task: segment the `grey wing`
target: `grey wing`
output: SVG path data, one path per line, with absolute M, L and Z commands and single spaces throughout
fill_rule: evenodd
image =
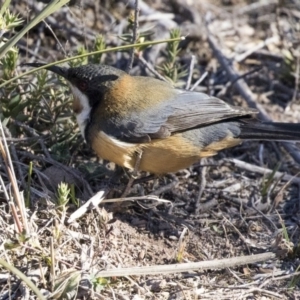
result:
M 166 124 L 171 132 L 183 131 L 187 129 L 201 127 L 218 122 L 223 120 L 245 116 L 250 116 L 259 112 L 255 109 L 238 107 L 229 105 L 224 101 L 215 97 L 213 97 L 203 93 L 184 91 L 178 94 L 171 105 L 173 110 L 172 114 L 168 118 Z
M 172 98 L 154 107 L 150 107 L 146 110 L 133 112 L 125 118 L 118 118 L 107 120 L 107 133 L 120 140 L 132 143 L 140 143 L 149 142 L 153 139 L 161 139 L 169 137 L 172 134 L 194 128 L 201 127 L 218 122 L 223 120 L 245 116 L 257 113 L 254 109 L 231 106 L 222 100 L 203 93 L 184 91 L 178 90 L 178 93 Z

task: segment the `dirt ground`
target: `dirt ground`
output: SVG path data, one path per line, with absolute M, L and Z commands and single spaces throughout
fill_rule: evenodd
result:
M 127 172 L 113 184 L 111 179 L 115 166 L 111 163 L 97 159 L 95 154 L 84 144 L 74 121 L 70 130 L 76 135 L 66 158 L 47 137 L 51 122 L 45 121 L 45 127 L 37 131 L 47 148 L 47 154 L 38 144 L 15 143 L 19 161 L 25 171 L 29 161 L 33 161 L 34 171 L 32 186 L 31 206 L 27 212 L 33 240 L 15 250 L 0 250 L 48 296 L 52 287 L 53 299 L 300 299 L 299 283 L 300 199 L 300 144 L 293 144 L 292 150 L 279 142 L 248 142 L 220 153 L 178 173 L 142 180 L 147 174 L 140 174 L 128 197 L 145 197 L 141 200 L 100 204 L 97 208 L 90 210 L 71 224 L 66 221 L 77 208 L 74 203 L 68 204 L 65 210 L 59 210 L 53 202 L 60 179 L 76 185 L 76 197 L 83 203 L 99 190 L 110 190 L 105 199 L 119 198 L 129 178 Z M 176 64 L 187 71 L 173 84 L 184 89 L 190 75 L 192 87 L 202 75 L 204 80 L 194 89 L 218 97 L 232 104 L 243 106 L 256 105 L 262 115 L 279 122 L 300 122 L 299 64 L 300 52 L 300 6 L 298 1 L 173 0 L 139 1 L 139 33 L 152 40 L 169 38 L 169 31 L 177 27 L 186 38 L 181 42 Z M 102 34 L 107 47 L 120 46 L 131 31 L 127 18 L 134 14 L 134 1 L 82 0 L 57 12 L 36 27 L 17 45 L 20 50 L 20 62 L 51 62 L 76 54 L 80 44 L 91 50 L 96 36 Z M 165 274 L 148 274 L 103 278 L 100 271 L 116 268 L 155 266 L 207 261 L 259 254 L 273 251 L 277 257 L 265 261 L 226 267 Z M 135 57 L 131 74 L 154 76 L 145 65 L 144 60 L 161 74 L 168 55 L 165 43 L 144 50 Z M 13 291 L 13 299 L 35 299 L 19 279 L 2 271 L 0 299 L 10 299 L 8 291 Z M 44 3 L 31 0 L 23 1 L 12 1 L 11 9 L 26 20 L 42 9 Z M 12 218 L 0 192 L 2 244 L 15 237 Z M 128 61 L 129 51 L 104 54 L 100 62 L 125 69 Z M 24 125 L 35 129 L 48 118 L 41 108 L 41 114 L 32 116 Z M 54 242 L 55 265 L 52 273 L 50 259 L 51 237 Z M 58 84 L 56 77 L 49 74 L 48 82 L 55 91 Z M 63 282 L 67 286 L 71 281 L 75 284 L 63 295 Z M 26 131 L 14 137 L 20 138 L 31 134 Z M 70 99 L 66 88 L 63 99 Z M 232 73 L 223 65 L 226 61 Z M 22 85 L 27 87 L 31 77 Z M 1 166 L 1 173 L 5 179 L 5 172 Z M 62 118 L 71 116 L 71 111 Z

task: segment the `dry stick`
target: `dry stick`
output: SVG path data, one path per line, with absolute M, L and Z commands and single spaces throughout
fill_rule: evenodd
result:
M 159 195 L 174 188 L 178 183 L 178 180 L 176 179 L 175 178 L 172 182 L 166 185 L 161 186 L 161 187 L 156 190 L 150 193 L 152 194 L 149 195 Z
M 246 293 L 248 294 L 252 294 L 256 292 L 260 294 L 265 294 L 274 296 L 271 298 L 276 297 L 278 299 L 282 299 L 282 295 L 280 295 L 280 294 L 269 290 L 257 288 L 255 287 L 253 288 L 251 288 L 247 291 L 245 291 L 245 295 Z M 243 293 L 241 296 L 243 297 Z
M 243 79 L 254 73 L 255 73 L 259 72 L 262 68 L 262 66 L 258 66 L 251 70 L 235 78 L 235 80 L 229 82 L 229 83 L 225 88 L 227 89 L 233 87 L 235 83 L 241 79 Z
M 255 52 L 270 44 L 275 43 L 278 39 L 277 35 L 272 37 L 267 39 L 259 43 L 259 44 L 252 48 L 248 50 L 243 53 L 238 55 L 235 57 L 235 61 L 239 63 L 246 59 L 249 56 Z
M 186 227 L 185 226 L 180 236 L 178 243 L 176 254 L 177 261 L 181 261 L 183 256 L 184 250 L 186 247 L 186 234 L 188 234 L 188 228 Z
M 133 31 L 132 38 L 132 44 L 135 44 L 137 39 L 137 32 L 139 24 L 138 24 L 139 6 L 139 1 L 137 0 L 135 0 L 134 17 L 134 21 L 133 28 L 132 33 Z M 126 70 L 128 74 L 132 68 L 133 63 L 134 59 L 135 48 L 132 48 L 130 51 L 130 56 Z
M 154 75 L 161 80 L 169 83 L 169 81 L 156 71 L 151 64 L 146 61 L 142 56 L 138 56 L 138 58 L 143 65 Z
M 295 87 L 292 100 L 291 102 L 294 103 L 296 101 L 299 87 L 300 68 L 300 57 L 298 54 L 297 56 L 296 66 L 295 79 Z M 299 53 L 300 48 L 298 45 L 298 50 L 297 52 Z
M 15 205 L 15 203 L 11 201 L 10 200 L 9 205 L 10 209 L 13 217 L 13 219 L 17 228 L 18 228 L 18 232 L 21 233 L 23 230 L 23 226 L 20 221 L 18 215 Z
M 4 194 L 6 201 L 9 202 L 10 200 L 9 196 L 7 192 L 5 184 L 2 178 L 1 173 L 0 176 L 0 187 L 2 187 L 2 190 Z
M 268 175 L 273 173 L 274 171 L 270 169 L 261 167 L 247 163 L 243 161 L 236 159 L 223 159 L 223 161 L 232 163 L 237 167 L 247 171 L 257 173 L 263 175 Z M 279 178 L 285 181 L 289 181 L 298 184 L 300 184 L 300 178 L 291 175 L 276 171 L 274 174 L 274 178 L 279 179 Z
M 259 112 L 258 116 L 264 121 L 272 121 L 263 107 L 259 104 L 255 102 L 254 98 L 255 98 L 253 94 L 246 83 L 243 79 L 239 79 L 235 84 L 238 91 L 245 100 L 249 107 L 256 108 Z M 234 70 L 230 63 L 224 56 L 220 50 L 215 39 L 209 31 L 208 32 L 207 36 L 209 44 L 218 60 L 221 65 L 226 71 L 229 76 L 230 80 L 232 81 L 236 80 L 239 76 Z M 293 158 L 297 163 L 300 163 L 300 152 L 294 144 L 286 142 L 282 142 L 282 145 Z
M 284 196 L 283 195 L 284 190 L 291 184 L 292 180 L 292 177 L 291 180 L 290 180 L 282 186 L 276 195 L 272 204 L 271 209 L 270 207 L 269 212 L 273 211 L 277 207 L 280 202 L 282 202 Z M 300 173 L 299 171 L 294 177 L 298 176 Z M 277 186 L 277 184 L 280 180 L 279 178 L 276 183 Z M 299 188 L 299 183 L 298 186 Z
M 189 68 L 189 72 L 188 79 L 186 84 L 186 88 L 184 89 L 188 90 L 190 89 L 191 81 L 192 81 L 192 77 L 194 69 L 194 67 L 196 59 L 195 55 L 192 55 L 191 58 L 191 60 Z
M 54 291 L 55 281 L 55 257 L 54 242 L 53 237 L 50 237 L 50 245 L 51 261 L 51 289 L 52 293 Z
M 261 285 L 258 287 L 261 288 L 266 285 L 270 283 L 271 282 L 281 280 L 288 279 L 295 276 L 299 276 L 300 274 L 299 270 L 298 272 L 296 272 L 289 274 L 281 276 L 276 277 L 272 276 L 272 278 L 266 279 L 263 283 L 262 281 Z
M 10 144 L 11 154 L 16 164 L 16 166 L 18 173 L 23 189 L 24 190 L 28 189 L 27 188 L 27 185 L 25 181 L 25 177 L 21 168 L 21 166 L 19 162 L 18 155 L 17 157 L 16 149 L 14 143 L 12 143 Z M 7 128 L 3 128 L 6 135 L 10 137 L 12 136 Z
M 81 276 L 80 283 L 81 287 L 87 290 L 91 288 L 92 283 L 90 279 L 91 271 L 93 267 L 93 261 L 94 253 L 93 249 L 94 245 L 94 241 L 95 240 L 91 239 L 91 243 L 90 245 L 84 244 L 82 245 L 81 250 L 80 258 L 81 264 L 81 271 L 77 271 L 79 275 L 81 272 Z
M 3 144 L 1 140 L 0 143 L 0 154 L 3 154 L 2 155 L 11 184 L 12 184 L 14 197 L 19 209 L 20 214 L 22 221 L 22 225 L 27 233 L 29 232 L 28 224 L 26 219 L 25 210 L 21 208 L 23 208 L 22 200 L 18 186 L 17 182 L 16 177 L 11 159 L 9 149 L 5 139 L 6 137 L 3 128 L 1 120 L 0 123 L 0 132 L 3 139 Z M 21 232 L 20 229 L 19 224 L 18 227 L 19 232 Z
M 208 73 L 206 70 L 205 73 L 202 74 L 202 75 L 196 82 L 192 87 L 190 90 L 192 91 L 199 85 L 200 85 L 201 82 L 207 77 Z
M 240 6 L 236 6 L 238 7 L 234 9 L 234 14 L 237 16 L 239 16 L 244 15 L 242 16 L 248 15 L 252 13 L 256 13 L 261 11 L 263 9 L 267 9 L 267 7 L 274 5 L 278 5 L 278 0 L 260 0 L 247 5 Z
M 94 208 L 98 206 L 103 200 L 107 194 L 108 191 L 104 190 L 102 190 L 97 193 L 91 198 L 83 205 L 77 209 L 74 213 L 71 214 L 67 222 L 70 224 L 71 223 L 82 216 L 83 215 L 89 210 Z
M 225 259 L 208 261 L 186 263 L 178 264 L 164 265 L 160 265 L 137 267 L 121 268 L 103 271 L 97 273 L 97 276 L 102 277 L 125 276 L 130 276 L 132 275 L 139 276 L 143 275 L 168 274 L 181 272 L 202 271 L 210 269 L 221 269 L 260 262 L 273 259 L 277 256 L 274 253 L 270 252 L 260 254 L 229 258 Z
M 198 196 L 196 202 L 196 212 L 197 216 L 202 208 L 202 206 L 201 199 L 206 186 L 206 176 L 208 167 L 207 166 L 203 166 L 201 170 L 201 174 L 200 185 Z
M 37 134 L 36 130 L 27 125 L 24 124 L 16 120 L 13 120 L 14 123 L 19 126 L 23 128 L 30 133 L 33 137 L 37 138 L 40 145 L 44 153 L 47 158 L 51 158 L 51 156 L 47 148 L 44 143 L 44 138 L 41 136 Z
M 132 201 L 147 200 L 151 200 L 159 202 L 168 204 L 171 206 L 173 205 L 171 201 L 166 199 L 160 198 L 158 196 L 150 194 L 151 195 L 140 196 L 132 197 L 120 198 L 116 198 L 106 199 L 101 202 L 104 203 L 111 203 Z
M 44 20 L 43 21 L 44 23 L 47 28 L 51 33 L 59 47 L 63 52 L 65 57 L 67 57 L 67 54 L 59 39 L 55 33 L 54 32 L 51 26 Z
M 10 137 L 6 138 L 6 141 L 10 143 L 21 143 L 25 141 L 33 141 L 38 140 L 34 137 L 30 137 L 16 138 L 8 138 Z M 3 141 L 3 139 L 4 138 L 0 137 L 0 140 Z
M 240 238 L 245 244 L 249 253 L 251 253 L 249 246 L 251 246 L 253 248 L 257 248 L 257 246 L 253 243 L 252 242 L 249 238 L 245 238 L 238 228 L 224 216 L 223 215 L 224 220 L 230 225 L 239 236 Z
M 226 270 L 234 276 L 238 282 L 240 282 L 243 286 L 245 284 L 244 280 L 239 277 L 236 273 L 229 268 L 226 268 Z

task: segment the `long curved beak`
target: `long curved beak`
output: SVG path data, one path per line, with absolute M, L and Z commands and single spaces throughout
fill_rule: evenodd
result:
M 44 68 L 55 73 L 67 79 L 68 79 L 68 68 L 64 67 L 54 66 L 49 66 Z M 26 63 L 22 65 L 25 65 L 35 67 L 41 67 L 46 65 L 47 64 L 39 63 Z

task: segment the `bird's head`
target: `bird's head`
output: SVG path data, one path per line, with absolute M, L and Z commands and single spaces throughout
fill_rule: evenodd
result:
M 100 104 L 103 97 L 107 90 L 112 87 L 119 78 L 126 73 L 118 69 L 106 65 L 88 64 L 77 67 L 69 67 L 51 66 L 44 68 L 66 79 L 69 84 L 74 97 L 73 106 L 73 110 L 76 115 L 77 121 L 84 139 L 85 137 L 85 129 L 90 117 L 91 111 L 94 107 Z M 40 67 L 46 65 L 39 63 L 24 64 L 35 67 Z

